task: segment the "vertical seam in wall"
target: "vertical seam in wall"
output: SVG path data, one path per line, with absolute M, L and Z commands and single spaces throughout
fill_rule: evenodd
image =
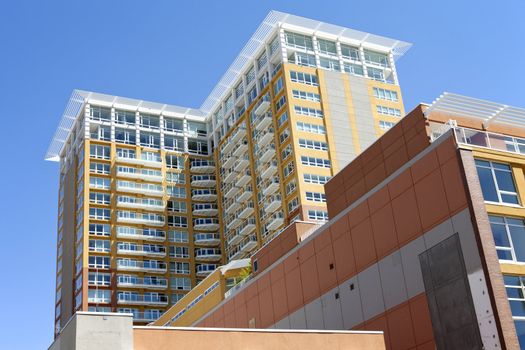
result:
M 349 77 L 346 73 L 343 76 L 343 81 L 344 91 L 347 102 L 348 118 L 349 116 L 350 127 L 352 134 L 355 154 L 358 155 L 361 153 L 361 147 L 357 130 L 357 124 L 355 116 L 355 111 L 350 88 Z

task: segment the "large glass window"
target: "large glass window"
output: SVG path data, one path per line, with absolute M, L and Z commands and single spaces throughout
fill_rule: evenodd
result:
M 518 262 L 525 262 L 525 224 L 523 219 L 497 216 L 489 216 L 492 231 L 499 260 L 508 260 Z
M 91 119 L 95 120 L 104 121 L 110 121 L 111 119 L 111 109 L 109 108 L 97 106 L 91 106 L 90 109 L 90 115 Z
M 116 123 L 130 125 L 135 125 L 135 119 L 136 113 L 131 111 L 115 110 L 115 119 Z
M 517 336 L 520 344 L 520 349 L 525 349 L 525 277 L 519 276 L 504 275 L 504 281 L 508 299 L 510 304 L 512 314 L 515 324 Z
M 366 63 L 375 64 L 385 67 L 389 66 L 387 54 L 372 51 L 368 50 L 364 50 L 365 61 Z
M 285 32 L 285 39 L 287 46 L 303 49 L 313 50 L 313 42 L 311 37 L 305 35 L 294 33 L 289 32 Z
M 136 134 L 135 130 L 131 129 L 125 129 L 115 128 L 115 141 L 120 143 L 131 144 L 135 144 L 136 142 Z
M 358 61 L 360 60 L 359 49 L 356 47 L 349 46 L 347 45 L 341 44 L 341 53 L 343 57 L 344 58 L 353 60 Z
M 477 159 L 475 162 L 483 194 L 485 201 L 502 203 L 519 204 L 517 192 L 512 173 L 511 167 L 507 164 L 493 162 Z
M 158 129 L 160 125 L 160 120 L 159 116 L 141 114 L 140 117 L 140 126 L 143 127 L 153 129 Z
M 337 53 L 336 47 L 336 43 L 334 42 L 322 39 L 317 39 L 317 43 L 319 52 L 329 55 L 334 55 L 334 57 Z

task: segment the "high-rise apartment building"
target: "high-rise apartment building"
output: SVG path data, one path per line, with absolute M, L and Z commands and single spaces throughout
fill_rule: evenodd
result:
M 60 180 L 57 247 L 56 332 L 60 330 L 76 310 L 131 312 L 138 324 L 153 321 L 218 266 L 231 260 L 247 257 L 274 237 L 293 220 L 325 222 L 328 218 L 323 184 L 397 122 L 404 112 L 394 61 L 411 46 L 407 43 L 278 12 L 271 11 L 199 110 L 83 91 L 74 91 L 46 157 L 60 162 Z

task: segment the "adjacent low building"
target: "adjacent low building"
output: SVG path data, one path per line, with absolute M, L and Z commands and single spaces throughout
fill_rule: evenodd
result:
M 292 223 L 279 235 L 252 256 L 252 276 L 226 294 L 226 298 L 199 319 L 186 326 L 285 329 L 384 330 L 386 346 L 391 349 L 517 349 L 525 347 L 525 268 L 525 172 L 525 110 L 496 103 L 453 94 L 445 93 L 432 104 L 417 107 L 329 181 L 325 187 L 330 220 L 322 226 L 301 231 L 301 222 Z M 156 324 L 170 325 L 173 312 L 168 310 Z

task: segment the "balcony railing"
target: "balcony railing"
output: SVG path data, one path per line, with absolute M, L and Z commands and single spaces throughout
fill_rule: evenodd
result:
M 245 156 L 238 158 L 236 162 L 235 163 L 234 170 L 237 172 L 239 172 L 245 169 L 250 164 L 249 157 L 250 156 L 246 155 Z
M 214 187 L 216 183 L 216 179 L 215 175 L 192 175 L 191 180 L 191 185 L 195 187 Z
M 122 169 L 117 169 L 117 176 L 121 177 L 137 179 L 148 180 L 147 181 L 162 182 L 162 174 L 158 171 L 150 171 L 150 169 L 141 169 L 143 170 L 131 168 L 124 169 L 125 167 L 120 168 Z
M 150 184 L 146 183 L 138 183 L 127 181 L 117 181 L 117 190 L 123 192 L 146 194 L 158 196 L 163 196 L 164 192 L 163 187 L 159 185 Z
M 200 276 L 205 276 L 213 272 L 219 265 L 215 264 L 199 264 L 201 265 L 197 265 L 196 272 L 197 275 Z
M 215 201 L 217 197 L 217 193 L 216 193 L 215 189 L 199 189 L 197 190 L 192 190 L 192 200 L 199 201 Z
M 255 127 L 256 130 L 261 131 L 269 127 L 272 123 L 272 115 L 270 111 L 269 113 L 265 113 L 265 114 L 259 117 L 254 121 Z
M 165 231 L 161 231 L 156 229 L 140 229 L 132 227 L 117 227 L 117 238 L 128 238 L 145 240 L 156 241 L 165 241 L 166 237 Z
M 210 248 L 199 248 L 195 249 L 195 257 L 197 260 L 206 261 L 217 261 L 221 259 L 221 253 L 220 249 Z
M 257 245 L 257 239 L 255 234 L 253 234 L 244 239 L 240 244 L 240 250 L 243 252 L 248 252 L 254 249 Z
M 202 203 L 204 204 L 194 204 L 193 207 L 193 214 L 199 216 L 217 216 L 218 214 L 218 208 L 216 204 L 206 203 Z
M 248 150 L 248 141 L 244 139 L 243 141 L 237 144 L 235 150 L 233 151 L 233 155 L 236 157 L 240 157 L 244 155 Z
M 164 226 L 165 221 L 164 216 L 156 214 L 152 214 L 138 213 L 126 211 L 117 211 L 117 222 L 129 223 L 150 225 L 157 226 Z
M 146 256 L 161 257 L 166 257 L 166 249 L 164 246 L 156 245 L 140 245 L 132 243 L 126 243 L 118 242 L 117 247 L 117 254 L 130 255 Z
M 165 273 L 167 270 L 167 266 L 165 262 L 157 261 L 142 261 L 122 259 L 117 259 L 117 270 L 128 271 L 136 271 L 158 273 Z
M 152 278 L 150 277 L 142 278 L 129 275 L 117 275 L 117 287 L 132 288 L 157 289 L 166 289 L 168 285 L 166 278 Z
M 168 305 L 168 297 L 165 295 L 150 295 L 144 294 L 146 295 L 136 294 L 117 294 L 117 304 L 142 305 Z
M 525 139 L 501 134 L 478 130 L 461 127 L 452 127 L 457 142 L 460 144 L 491 149 L 500 151 L 525 155 Z
M 116 161 L 125 163 L 134 164 L 138 164 L 152 167 L 156 167 L 158 168 L 162 167 L 162 159 L 158 158 L 140 158 L 117 155 Z
M 276 148 L 274 143 L 271 143 L 259 150 L 258 154 L 260 155 L 259 161 L 264 163 L 270 161 L 274 156 L 276 152 Z
M 239 141 L 240 139 L 246 135 L 246 127 L 242 126 L 240 126 L 231 134 L 230 138 L 230 142 L 235 143 Z
M 219 229 L 219 223 L 218 219 L 212 218 L 198 218 L 193 220 L 193 227 L 195 230 L 214 231 Z
M 190 171 L 196 173 L 213 173 L 215 170 L 215 166 L 213 162 L 209 160 L 197 159 L 195 159 L 191 161 L 190 166 Z
M 268 220 L 268 226 L 267 224 L 268 229 L 273 230 L 277 229 L 279 227 L 284 223 L 284 216 L 282 212 L 279 212 L 272 214 Z
M 207 246 L 216 246 L 221 243 L 220 242 L 220 238 L 219 234 L 215 233 L 198 233 L 194 234 L 194 242 L 196 245 Z
M 164 204 L 162 200 L 149 198 L 139 198 L 123 196 L 117 196 L 117 206 L 127 208 L 131 208 L 144 209 L 156 211 L 164 211 Z

